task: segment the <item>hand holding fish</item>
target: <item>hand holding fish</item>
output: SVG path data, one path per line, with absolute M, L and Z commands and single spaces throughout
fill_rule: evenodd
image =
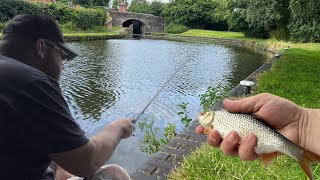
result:
M 224 100 L 224 108 L 229 111 L 205 112 L 197 117 L 201 125 L 196 128 L 196 133 L 208 133 L 208 143 L 215 147 L 220 147 L 223 152 L 227 155 L 234 156 L 238 156 L 243 160 L 254 160 L 258 158 L 262 159 L 266 165 L 270 163 L 272 159 L 280 153 L 288 155 L 296 159 L 309 177 L 311 180 L 313 177 L 309 167 L 309 162 L 316 162 L 320 161 L 320 147 L 316 141 L 320 136 L 320 131 L 316 130 L 320 128 L 320 110 L 309 109 L 303 108 L 286 99 L 273 95 L 265 93 L 239 100 Z M 256 123 L 255 116 L 262 122 Z M 274 141 L 269 142 L 270 138 Z M 211 119 L 212 122 L 206 122 Z

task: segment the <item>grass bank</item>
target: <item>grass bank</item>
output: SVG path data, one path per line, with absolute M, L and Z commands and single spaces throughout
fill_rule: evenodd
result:
M 205 36 L 212 37 L 216 35 L 220 38 L 230 38 L 241 39 L 247 41 L 261 43 L 273 48 L 280 49 L 290 45 L 290 49 L 279 59 L 275 61 L 271 70 L 257 77 L 258 82 L 254 89 L 256 93 L 265 92 L 269 92 L 287 98 L 304 107 L 315 108 L 320 108 L 320 101 L 319 97 L 320 89 L 320 43 L 306 44 L 299 43 L 281 42 L 274 40 L 261 40 L 246 38 L 242 35 L 238 33 L 224 32 L 216 32 L 196 30 L 191 30 L 180 35 L 192 36 L 196 36 L 198 32 L 200 36 Z M 238 158 L 225 156 L 219 149 L 210 147 L 206 144 L 200 148 L 189 156 L 185 158 L 181 166 L 169 174 L 168 179 L 306 179 L 304 172 L 300 169 L 299 165 L 290 158 L 286 156 L 282 156 L 276 159 L 268 168 L 264 168 L 260 161 L 248 162 L 243 162 Z M 320 179 L 320 165 L 313 165 L 313 172 L 316 179 Z
M 240 32 L 232 32 L 218 31 L 202 30 L 196 29 L 192 29 L 178 35 L 190 36 L 207 37 L 224 38 L 244 39 L 248 39 L 244 36 L 244 34 Z
M 105 39 L 114 38 L 120 38 L 121 35 L 125 33 L 125 32 L 124 28 L 118 27 L 112 27 L 112 29 L 107 31 L 105 27 L 97 27 L 93 29 L 89 30 L 69 29 L 63 28 L 62 26 L 62 31 L 66 41 L 71 41 L 78 40 L 76 41 L 83 40 Z M 2 32 L 1 34 L 0 32 L 0 40 L 1 38 Z
M 74 30 L 70 30 L 62 28 L 63 33 L 66 41 L 72 41 L 91 40 L 109 39 L 114 38 L 120 38 L 124 35 L 126 34 L 124 28 L 118 27 L 112 27 L 112 29 L 110 30 L 106 30 L 105 27 L 99 27 L 101 28 L 97 28 L 90 30 L 84 31 Z

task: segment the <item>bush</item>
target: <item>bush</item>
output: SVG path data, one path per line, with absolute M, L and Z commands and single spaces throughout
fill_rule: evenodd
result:
M 244 33 L 245 36 L 248 37 L 258 38 L 267 39 L 269 38 L 269 32 L 267 31 L 263 28 L 257 28 L 251 27 L 247 29 L 246 29 Z
M 50 15 L 53 17 L 56 16 L 56 18 L 55 18 L 60 24 L 64 24 L 72 22 L 75 23 L 78 18 L 78 14 L 76 10 L 68 6 L 62 5 L 59 6 L 59 5 L 55 7 L 57 8 L 56 9 L 55 14 Z
M 7 22 L 8 21 L 17 15 L 22 14 L 29 14 L 34 15 L 39 14 L 43 14 L 42 10 L 39 7 L 35 6 L 31 3 L 25 1 L 19 0 L 1 0 L 0 7 L 0 22 L 3 23 Z
M 276 28 L 278 29 L 271 30 L 270 33 L 270 37 L 273 38 L 277 39 L 278 40 L 288 40 L 290 35 L 290 34 L 287 28 Z
M 82 9 L 76 10 L 68 6 L 61 4 L 53 4 L 37 3 L 37 6 L 43 9 L 44 13 L 50 16 L 59 22 L 63 27 L 64 23 L 69 28 L 75 24 L 79 29 L 85 30 L 90 29 L 94 27 L 103 25 L 105 21 L 105 13 L 104 9 L 99 8 L 93 9 Z M 74 27 L 71 28 L 74 29 Z
M 320 42 L 320 23 L 315 23 L 315 22 L 311 24 L 306 24 L 301 26 L 301 27 L 292 28 L 292 32 L 291 34 L 293 38 L 295 41 L 310 42 Z
M 71 32 L 78 31 L 78 29 L 77 25 L 73 22 L 67 22 L 69 23 L 62 24 L 61 27 L 62 31 L 65 32 Z
M 62 4 L 35 3 L 30 3 L 25 1 L 19 0 L 1 0 L 0 7 L 0 23 L 4 23 L 11 19 L 15 16 L 19 14 L 29 14 L 40 15 L 45 14 L 50 16 L 57 21 L 60 25 L 65 27 L 67 29 L 74 30 L 77 28 L 82 30 L 86 30 L 94 28 L 100 26 L 104 25 L 106 20 L 105 9 L 101 8 L 91 9 L 82 9 L 76 10 L 66 5 Z
M 171 23 L 172 24 L 170 24 L 166 27 L 165 32 L 168 33 L 177 34 L 185 32 L 190 29 L 184 25 Z
M 106 18 L 104 17 L 106 16 L 104 10 L 98 9 L 81 9 L 77 11 L 78 15 L 78 17 L 75 22 L 78 27 L 84 30 L 90 29 L 97 26 L 101 26 L 104 25 L 105 21 Z

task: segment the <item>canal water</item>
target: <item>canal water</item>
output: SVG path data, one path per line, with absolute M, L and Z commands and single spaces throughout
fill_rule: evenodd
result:
M 67 63 L 60 84 L 73 116 L 85 131 L 88 137 L 92 136 L 116 119 L 123 117 L 137 117 L 154 97 L 159 93 L 139 119 L 139 122 L 146 118 L 155 121 L 155 125 L 162 130 L 169 123 L 175 124 L 178 133 L 185 127 L 180 121 L 182 117 L 176 114 L 181 110 L 177 104 L 188 103 L 188 116 L 194 118 L 201 111 L 199 95 L 205 93 L 208 87 L 234 87 L 264 63 L 267 59 L 267 55 L 244 47 L 209 44 L 139 39 L 141 40 L 114 40 L 71 42 L 66 44 L 79 53 L 77 58 Z M 140 150 L 139 141 L 144 135 L 137 129 L 134 136 L 124 140 L 120 143 L 111 159 L 107 163 L 115 163 L 125 168 L 129 173 L 133 171 L 145 161 L 148 155 Z

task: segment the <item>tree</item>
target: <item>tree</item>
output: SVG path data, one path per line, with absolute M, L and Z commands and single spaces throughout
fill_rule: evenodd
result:
M 243 32 L 248 29 L 248 22 L 246 22 L 246 16 L 247 0 L 236 0 L 238 1 L 230 0 L 221 0 L 216 2 L 218 3 L 218 4 L 215 10 L 215 18 L 219 21 L 227 21 L 229 30 L 234 31 L 238 31 Z
M 215 18 L 215 10 L 218 4 L 216 0 L 196 0 L 198 1 L 190 0 L 177 0 L 169 5 L 164 11 L 165 18 L 169 23 L 182 24 L 192 28 L 201 28 L 208 29 L 223 30 L 227 30 L 226 22 L 222 22 Z
M 288 16 L 290 12 L 288 8 L 289 0 L 226 0 L 221 0 L 218 5 L 216 9 L 216 18 L 221 19 L 227 21 L 229 26 L 230 30 L 239 31 L 245 32 L 245 35 L 250 37 L 267 38 L 269 37 L 269 32 L 272 32 L 273 35 L 280 39 L 287 39 L 289 34 L 287 26 L 289 22 Z
M 165 6 L 164 3 L 163 3 L 159 1 L 152 1 L 152 3 L 150 5 L 150 11 L 149 13 L 156 16 L 163 16 L 163 10 Z
M 104 6 L 108 7 L 109 5 L 109 0 L 92 0 L 92 6 Z
M 297 41 L 300 40 L 304 42 L 320 42 L 320 1 L 318 0 L 291 0 L 290 2 L 289 9 L 291 10 L 289 28 L 292 38 Z
M 89 8 L 96 6 L 108 6 L 109 4 L 109 0 L 74 0 L 76 1 L 75 3 L 79 4 L 81 6 Z
M 112 3 L 112 8 L 116 10 L 118 9 L 118 0 L 113 0 Z
M 271 30 L 277 28 L 286 28 L 289 23 L 289 18 L 288 18 L 290 14 L 289 5 L 289 1 L 291 0 L 249 0 L 248 2 L 248 6 L 246 10 L 246 17 L 247 23 L 248 21 L 250 25 L 263 28 L 267 30 Z
M 141 13 L 145 13 L 150 14 L 151 10 L 151 9 L 147 1 L 148 0 L 132 0 L 130 5 L 128 9 L 128 11 L 132 12 Z

